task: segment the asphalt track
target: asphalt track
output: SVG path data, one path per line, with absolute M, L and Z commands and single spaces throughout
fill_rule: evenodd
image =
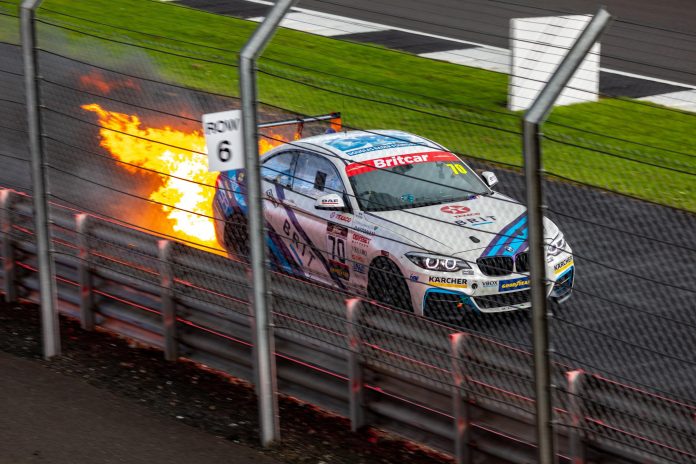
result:
M 693 241 L 696 219 L 692 214 L 602 191 L 549 179 L 545 186 L 549 214 L 563 230 L 576 255 L 577 282 L 575 295 L 563 306 L 553 306 L 552 340 L 558 360 L 633 383 L 641 384 L 692 402 L 696 401 L 696 313 L 693 309 L 696 301 L 696 275 L 693 271 L 696 253 Z M 51 193 L 57 198 L 73 202 L 92 210 L 130 214 L 130 219 L 136 222 L 146 217 L 142 201 L 115 192 L 122 188 L 145 196 L 148 186 L 143 176 L 137 176 L 78 149 L 62 146 L 48 140 L 49 164 L 67 172 L 52 170 L 49 181 Z M 0 128 L 3 168 L 0 172 L 0 185 L 24 189 L 30 186 L 23 110 L 23 97 L 19 47 L 0 45 Z M 140 104 L 181 114 L 197 114 L 219 110 L 233 103 L 229 100 L 149 82 L 141 82 L 139 92 L 129 90 L 129 96 Z M 99 151 L 96 126 L 74 121 L 53 111 L 43 111 L 45 131 L 85 149 Z M 472 323 L 474 328 L 521 345 L 530 345 L 530 326 L 524 318 L 485 317 Z M 93 100 L 48 86 L 43 95 L 47 106 L 90 120 L 90 115 L 78 110 L 79 105 Z M 524 199 L 523 178 L 518 172 L 499 170 L 500 191 L 517 198 Z M 68 80 L 89 71 L 85 68 L 51 57 L 51 77 L 56 80 Z M 162 121 L 163 115 L 153 113 L 142 118 Z M 103 187 L 77 179 L 75 175 L 109 186 Z
M 3 438 L 0 442 L 0 461 L 4 463 L 39 463 L 66 464 L 81 463 L 176 464 L 230 462 L 241 464 L 278 464 L 278 461 L 266 457 L 255 451 L 154 413 L 132 400 L 127 400 L 88 384 L 82 379 L 62 375 L 35 361 L 0 353 L 0 391 L 3 413 L 0 417 L 0 428 L 3 432 Z
M 646 0 L 426 0 L 301 0 L 300 7 L 417 31 L 504 48 L 509 48 L 509 19 L 519 17 L 552 16 L 562 14 L 592 14 L 603 4 L 616 19 L 602 38 L 602 67 L 696 86 L 696 10 L 692 0 L 664 0 L 657 2 Z

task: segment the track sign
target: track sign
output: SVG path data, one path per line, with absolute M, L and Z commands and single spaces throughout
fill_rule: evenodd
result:
M 232 110 L 216 113 L 204 114 L 202 120 L 208 155 L 208 169 L 210 172 L 217 171 L 224 171 L 240 169 L 244 168 L 244 157 L 242 127 L 242 114 L 241 110 Z

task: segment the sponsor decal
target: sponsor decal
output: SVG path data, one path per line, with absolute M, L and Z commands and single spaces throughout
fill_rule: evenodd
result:
M 327 233 L 331 235 L 335 235 L 343 237 L 347 237 L 348 233 L 348 229 L 346 227 L 333 223 L 329 222 L 328 224 L 327 222 Z
M 336 206 L 340 204 L 340 199 L 338 198 L 321 198 L 320 201 L 320 205 L 323 206 Z
M 366 264 L 366 257 L 355 254 L 351 254 L 351 261 L 357 262 L 362 264 Z
M 417 282 L 419 280 L 419 276 L 415 274 L 411 274 L 409 278 L 412 281 Z
M 334 218 L 341 221 L 348 223 L 352 222 L 352 217 L 349 216 L 341 213 L 332 212 L 330 215 L 330 218 Z
M 449 277 L 429 276 L 428 283 L 433 286 L 453 288 L 468 288 L 468 280 L 465 278 L 453 277 Z
M 574 261 L 572 256 L 568 256 L 567 258 L 560 262 L 554 265 L 554 272 L 555 274 L 559 274 L 563 272 L 573 265 Z
M 484 281 L 482 282 L 481 283 L 482 287 L 485 288 L 497 287 L 498 285 L 498 281 Z
M 365 265 L 360 263 L 356 263 L 358 262 L 354 263 L 353 264 L 353 271 L 357 272 L 358 273 L 365 274 L 367 273 L 367 269 Z
M 354 246 L 351 246 L 352 253 L 355 255 L 366 256 L 367 256 L 367 250 L 363 248 Z
M 378 226 L 375 226 L 371 229 L 366 228 L 357 224 L 352 227 L 353 231 L 354 230 L 361 233 L 374 236 L 377 233 L 375 232 L 378 228 Z
M 346 153 L 347 155 L 352 156 L 372 151 L 411 146 L 418 146 L 424 142 L 420 139 L 405 133 L 398 133 L 394 135 L 372 134 L 365 133 L 360 135 L 349 137 L 341 136 L 331 140 L 326 141 L 327 144 Z
M 497 222 L 495 216 L 482 216 L 480 217 L 476 217 L 464 219 L 461 219 L 454 221 L 454 224 L 464 227 L 471 227 L 480 226 Z
M 469 207 L 461 205 L 449 205 L 441 208 L 440 207 L 440 211 L 447 214 L 462 215 L 470 212 L 471 210 Z
M 529 287 L 529 277 L 521 277 L 520 278 L 504 280 L 499 281 L 499 291 L 502 292 L 517 290 L 525 289 Z
M 352 240 L 357 244 L 362 244 L 366 246 L 370 244 L 371 240 L 371 238 L 365 236 L 354 232 L 352 234 Z
M 388 251 L 382 250 L 380 252 L 381 256 L 388 257 L 390 256 Z
M 338 261 L 329 260 L 329 272 L 333 275 L 341 279 L 346 280 L 350 280 L 350 271 L 348 265 L 345 264 Z
M 362 174 L 373 171 L 377 169 L 384 169 L 407 165 L 431 162 L 454 161 L 459 161 L 457 157 L 450 152 L 436 151 L 435 152 L 419 153 L 415 154 L 397 155 L 352 163 L 346 166 L 346 173 L 349 177 Z

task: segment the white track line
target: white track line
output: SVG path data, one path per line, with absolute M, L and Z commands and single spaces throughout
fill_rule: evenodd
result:
M 377 30 L 396 30 L 413 34 L 459 43 L 470 45 L 498 52 L 499 55 L 503 53 L 509 54 L 509 50 L 505 48 L 497 47 L 481 43 L 457 39 L 449 37 L 398 27 L 360 20 L 304 8 L 293 7 L 292 11 L 301 12 L 309 15 L 320 16 L 338 21 L 351 22 L 356 25 L 362 25 L 365 27 L 371 27 Z M 599 67 L 601 71 L 624 76 L 629 77 L 672 85 L 696 90 L 696 86 L 688 84 L 621 71 L 602 67 Z M 455 48 L 450 51 L 431 53 L 427 53 L 419 55 L 427 58 L 442 59 L 431 56 L 440 53 L 451 53 L 457 55 L 466 56 L 466 49 L 460 50 Z M 458 64 L 466 64 L 473 67 L 477 59 L 473 57 L 470 62 L 466 62 L 463 58 L 460 63 L 455 55 L 451 60 L 445 57 L 444 61 L 449 61 Z M 274 3 L 266 0 L 245 0 L 249 2 L 266 5 L 274 5 Z M 499 68 L 504 65 L 498 59 Z

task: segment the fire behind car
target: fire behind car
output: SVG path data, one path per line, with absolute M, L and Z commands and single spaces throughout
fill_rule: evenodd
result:
M 481 178 L 456 155 L 430 140 L 402 131 L 350 131 L 310 137 L 279 146 L 262 156 L 261 171 L 268 245 L 272 264 L 277 270 L 344 289 L 402 309 L 440 318 L 455 317 L 463 312 L 486 313 L 524 309 L 530 306 L 527 224 L 526 208 L 518 202 L 491 189 L 498 182 L 493 172 L 483 172 Z M 249 254 L 244 170 L 221 172 L 217 181 L 214 206 L 217 238 L 231 256 L 243 259 Z M 565 300 L 571 293 L 574 279 L 574 264 L 572 252 L 562 233 L 553 222 L 544 218 L 547 274 L 547 295 L 558 300 Z

